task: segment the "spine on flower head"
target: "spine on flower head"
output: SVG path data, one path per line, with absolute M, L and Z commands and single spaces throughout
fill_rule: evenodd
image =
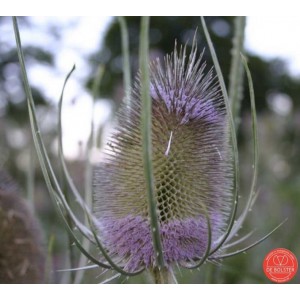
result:
M 42 240 L 42 236 L 40 227 L 35 217 L 30 211 L 26 204 L 25 200 L 19 197 L 17 185 L 14 182 L 5 172 L 0 171 L 0 247 L 0 283 L 43 283 L 44 279 L 46 254 Z
M 233 172 L 226 113 L 222 97 L 212 69 L 207 71 L 201 54 L 199 58 L 195 45 L 188 56 L 185 46 L 178 51 L 176 47 L 172 55 L 167 55 L 163 64 L 158 60 L 150 64 L 150 93 L 152 100 L 152 148 L 153 168 L 157 211 L 159 220 L 164 259 L 168 267 L 175 263 L 182 264 L 201 258 L 205 254 L 209 233 L 212 238 L 212 248 L 224 232 L 231 209 Z M 94 178 L 94 209 L 99 222 L 99 233 L 109 253 L 122 263 L 123 267 L 129 271 L 136 271 L 141 267 L 152 268 L 156 267 L 149 222 L 149 216 L 143 165 L 141 135 L 141 122 L 140 80 L 137 76 L 131 95 L 130 106 L 123 105 L 118 114 L 118 125 L 107 144 L 105 161 L 95 167 Z M 210 234 L 208 227 L 207 216 L 210 224 Z

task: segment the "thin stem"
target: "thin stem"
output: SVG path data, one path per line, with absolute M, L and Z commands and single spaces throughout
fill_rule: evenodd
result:
M 126 21 L 125 17 L 124 17 L 119 16 L 118 19 L 120 25 L 121 31 L 122 45 L 122 49 L 123 69 L 123 75 L 125 94 L 126 104 L 129 105 L 130 103 L 130 98 L 131 78 L 130 60 L 129 45 L 129 41 L 128 30 Z
M 68 170 L 64 159 L 62 143 L 61 122 L 61 117 L 59 117 L 59 155 L 60 161 L 64 171 L 63 174 L 67 181 L 68 185 L 76 199 L 83 209 L 89 225 L 92 229 L 92 234 L 94 238 L 94 241 L 90 239 L 85 233 L 82 229 L 90 231 L 87 226 L 78 222 L 72 211 L 69 207 L 68 203 L 64 202 L 64 197 L 62 193 L 60 193 L 58 199 L 61 198 L 63 200 L 62 204 L 67 211 L 67 216 L 71 217 L 76 226 L 81 230 L 82 234 L 89 238 L 90 242 L 95 242 L 101 252 L 111 267 L 115 269 L 118 272 L 124 275 L 128 276 L 132 276 L 138 274 L 141 270 L 133 273 L 127 272 L 113 262 L 113 261 L 109 256 L 107 252 L 100 241 L 94 228 L 95 219 L 93 215 L 92 215 L 88 206 L 81 197 L 70 175 Z M 61 115 L 64 90 L 68 79 L 72 73 L 72 72 L 75 69 L 73 68 L 66 78 L 62 91 L 59 103 L 59 116 Z M 80 250 L 85 256 L 88 251 L 80 244 Z M 74 234 L 71 229 L 72 237 Z M 80 226 L 83 228 L 81 229 L 78 227 Z M 76 243 L 77 247 L 79 245 Z M 69 226 L 66 227 L 69 228 Z
M 187 264 L 185 265 L 181 263 L 179 264 L 182 266 L 189 269 L 195 269 L 200 267 L 206 260 L 209 257 L 211 249 L 212 233 L 210 221 L 209 215 L 206 207 L 203 207 L 207 223 L 207 230 L 208 234 L 207 241 L 207 246 L 205 251 L 201 259 L 195 264 Z
M 153 278 L 155 284 L 172 284 L 177 283 L 173 274 L 172 273 L 173 271 L 168 269 L 168 268 L 165 267 L 160 269 L 159 268 L 155 268 L 151 270 L 151 274 Z
M 82 224 L 75 216 L 69 206 L 62 191 L 51 165 L 45 146 L 41 137 L 41 133 L 39 127 L 36 116 L 34 100 L 33 99 L 27 75 L 24 59 L 19 31 L 16 17 L 13 17 L 13 23 L 16 41 L 18 56 L 27 100 L 29 115 L 32 133 L 35 146 L 44 178 L 51 198 L 54 202 L 67 230 L 72 236 L 76 245 L 82 253 L 83 253 L 93 262 L 104 268 L 111 268 L 110 266 L 97 260 L 82 247 L 73 230 L 69 225 L 65 217 L 65 211 L 71 217 L 76 226 L 82 234 L 91 240 L 90 236 L 94 237 L 95 233 L 90 231 L 87 227 Z M 72 190 L 75 196 L 79 198 L 77 200 L 87 214 L 88 209 L 81 199 L 80 195 L 75 194 L 77 191 L 74 187 Z M 64 173 L 69 184 L 73 183 L 66 169 Z M 72 71 L 68 75 L 66 79 L 67 80 Z
M 86 158 L 85 181 L 85 198 L 88 208 L 92 209 L 92 192 L 93 170 L 90 157 L 95 143 L 95 131 L 94 118 L 93 114 L 97 95 L 103 75 L 104 69 L 101 64 L 98 69 L 96 77 L 93 86 L 93 99 L 92 108 L 91 129 L 90 134 L 87 145 L 86 154 Z M 84 277 L 85 269 L 77 270 L 74 282 L 75 284 L 80 283 Z M 78 265 L 83 266 L 87 264 L 88 260 L 86 256 L 81 252 Z M 84 239 L 82 243 L 83 247 L 88 251 L 89 251 L 91 244 L 88 239 Z M 89 224 L 87 216 L 85 215 L 84 223 L 87 227 Z
M 256 190 L 258 170 L 258 145 L 257 124 L 257 120 L 255 102 L 255 97 L 253 83 L 252 78 L 247 62 L 246 58 L 241 54 L 240 55 L 246 72 L 250 94 L 251 111 L 252 125 L 253 147 L 253 172 L 251 186 L 250 191 L 246 205 L 243 211 L 237 221 L 236 221 L 228 238 L 229 242 L 235 235 L 242 226 L 257 196 Z
M 35 166 L 34 147 L 31 142 L 28 148 L 28 160 L 27 179 L 27 199 L 30 205 L 31 211 L 33 212 L 35 211 L 35 207 L 34 203 L 35 201 L 34 197 L 35 183 Z
M 246 21 L 246 16 L 236 16 L 234 23 L 234 36 L 233 41 L 232 56 L 230 72 L 229 77 L 229 97 L 231 105 L 233 117 L 235 121 L 236 129 L 240 122 L 240 109 L 242 97 L 243 89 L 243 76 L 244 72 L 243 67 L 241 61 L 241 54 L 244 50 L 244 40 Z
M 227 230 L 218 242 L 218 245 L 210 252 L 210 256 L 219 250 L 226 241 L 231 231 L 234 224 L 234 221 L 236 217 L 238 203 L 239 187 L 239 160 L 238 153 L 237 140 L 234 120 L 233 118 L 228 96 L 227 91 L 222 73 L 214 47 L 207 28 L 206 23 L 203 17 L 201 17 L 201 21 L 204 31 L 209 48 L 217 74 L 223 96 L 229 123 L 230 133 L 232 146 L 233 156 L 234 177 L 233 188 L 234 192 L 233 199 L 233 207 L 228 226 Z
M 51 234 L 48 241 L 48 248 L 46 260 L 45 275 L 45 283 L 50 284 L 52 283 L 52 266 L 53 260 L 52 262 L 53 250 L 55 238 L 53 234 Z
M 231 253 L 227 253 L 219 255 L 214 257 L 216 259 L 221 259 L 231 257 L 249 250 L 259 244 L 265 240 L 278 229 L 288 220 L 286 218 L 284 221 L 277 226 L 270 232 L 260 239 L 248 246 L 247 246 L 244 248 Z
M 68 251 L 67 253 L 69 261 L 68 261 L 70 268 L 75 268 L 77 265 L 77 257 L 75 251 L 74 245 L 74 241 L 73 236 L 69 233 L 67 233 L 67 245 Z M 63 180 L 63 184 L 66 197 L 66 201 L 70 204 L 70 193 L 68 192 L 66 183 L 64 179 L 61 180 Z M 72 228 L 73 224 L 72 219 L 69 214 L 66 214 L 66 220 L 69 226 Z M 74 282 L 75 278 L 75 274 L 74 273 L 70 273 L 69 276 L 69 283 L 76 283 Z
M 150 222 L 151 230 L 156 263 L 159 268 L 164 268 L 164 260 L 162 250 L 162 244 L 159 229 L 159 225 L 156 208 L 156 204 L 154 186 L 154 181 L 152 161 L 152 144 L 151 135 L 152 125 L 151 121 L 152 115 L 152 105 L 150 95 L 150 87 L 149 64 L 148 58 L 149 56 L 149 40 L 148 36 L 149 32 L 149 17 L 142 17 L 141 21 L 140 44 L 140 53 L 141 87 L 141 93 L 142 109 L 141 113 L 142 135 L 142 146 L 143 156 L 144 172 L 146 181 L 146 185 Z

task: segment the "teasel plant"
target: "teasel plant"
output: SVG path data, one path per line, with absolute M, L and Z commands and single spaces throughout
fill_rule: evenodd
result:
M 237 215 L 239 200 L 239 162 L 235 120 L 238 109 L 233 109 L 233 103 L 228 96 L 221 70 L 204 18 L 201 22 L 215 69 L 206 70 L 206 65 L 196 47 L 196 35 L 189 55 L 185 46 L 175 47 L 174 52 L 166 56 L 163 65 L 159 60 L 149 63 L 149 17 L 141 17 L 139 58 L 140 71 L 132 88 L 130 82 L 128 36 L 125 18 L 118 18 L 123 32 L 124 74 L 126 85 L 126 96 L 118 115 L 118 123 L 105 149 L 105 160 L 93 167 L 88 160 L 86 193 L 87 199 L 82 198 L 69 173 L 64 159 L 62 143 L 61 111 L 65 86 L 75 67 L 68 74 L 64 83 L 59 103 L 58 131 L 59 141 L 59 155 L 64 177 L 72 194 L 71 199 L 67 199 L 55 174 L 44 145 L 35 112 L 35 106 L 27 76 L 17 20 L 13 19 L 17 48 L 26 95 L 34 143 L 49 193 L 70 236 L 89 264 L 72 270 L 83 272 L 87 269 L 97 267 L 114 271 L 113 279 L 123 275 L 127 277 L 147 272 L 155 283 L 177 283 L 175 268 L 199 269 L 205 262 L 219 262 L 226 258 L 245 252 L 263 241 L 277 229 L 281 224 L 266 235 L 244 247 L 239 246 L 252 235 L 252 231 L 241 236 L 237 236 L 257 197 L 256 185 L 257 181 L 258 155 L 257 125 L 253 85 L 246 58 L 241 53 L 243 35 L 240 31 L 245 19 L 236 22 L 236 40 L 231 71 L 231 95 L 238 102 L 242 97 L 237 91 L 242 85 L 240 63 L 244 68 L 249 85 L 252 120 L 253 146 L 253 172 L 248 199 L 240 215 Z M 84 213 L 86 221 L 82 221 L 71 208 L 70 201 L 78 202 Z M 94 245 L 98 250 L 98 256 L 89 251 L 89 245 Z M 91 149 L 94 134 L 93 125 L 89 143 Z

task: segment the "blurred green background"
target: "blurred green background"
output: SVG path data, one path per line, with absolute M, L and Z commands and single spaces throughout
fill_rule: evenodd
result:
M 300 259 L 300 154 L 300 78 L 294 77 L 287 70 L 286 62 L 280 59 L 267 60 L 246 52 L 254 83 L 258 116 L 259 151 L 260 155 L 258 183 L 259 195 L 253 210 L 248 216 L 246 224 L 241 232 L 246 233 L 255 228 L 252 242 L 267 233 L 288 217 L 287 222 L 264 242 L 246 253 L 223 261 L 220 265 L 206 264 L 198 271 L 175 270 L 179 283 L 270 283 L 262 271 L 262 263 L 265 256 L 270 250 L 280 247 L 290 249 Z M 34 203 L 35 213 L 43 228 L 46 248 L 51 238 L 54 242 L 49 255 L 53 264 L 50 283 L 73 282 L 69 272 L 55 272 L 70 266 L 69 240 L 50 200 L 35 154 L 29 125 L 27 108 L 19 71 L 11 19 L 6 17 L 0 17 L 0 167 L 7 170 L 21 187 L 23 197 Z M 98 93 L 98 102 L 103 102 L 108 107 L 109 115 L 98 129 L 101 136 L 105 135 L 124 95 L 123 86 L 120 28 L 116 19 L 110 18 L 106 23 L 104 35 L 93 50 L 85 53 L 81 58 L 76 72 L 74 84 L 81 87 L 80 93 L 91 95 L 92 86 L 99 63 L 106 68 Z M 65 76 L 59 67 L 66 60 L 65 69 L 72 67 L 69 63 L 72 58 L 63 56 L 66 35 L 62 33 L 64 28 L 71 35 L 79 20 L 75 18 L 70 22 L 55 22 L 55 18 L 47 24 L 38 28 L 32 18 L 19 18 L 20 33 L 27 32 L 24 48 L 29 75 L 39 68 L 45 68 L 58 76 Z M 174 43 L 191 45 L 195 30 L 198 27 L 197 42 L 200 51 L 207 46 L 200 22 L 199 17 L 152 17 L 150 23 L 150 58 L 161 57 L 173 51 Z M 36 82 L 31 82 L 44 141 L 58 174 L 61 172 L 57 157 L 57 101 L 60 91 L 54 83 L 51 92 L 51 82 L 46 78 L 48 89 Z M 241 119 L 238 135 L 241 175 L 241 204 L 245 201 L 250 189 L 252 169 L 252 147 L 250 105 L 247 85 L 245 84 L 241 106 Z M 207 17 L 206 20 L 227 84 L 230 67 L 234 17 Z M 72 145 L 76 148 L 68 158 L 68 165 L 79 190 L 83 192 L 85 163 L 84 159 L 85 139 L 79 139 L 77 144 Z M 130 59 L 133 77 L 138 68 L 139 17 L 127 17 L 130 47 Z M 87 270 L 83 282 L 98 283 L 111 276 L 111 274 L 101 274 L 103 270 Z M 128 279 L 122 277 L 111 282 L 146 283 L 147 275 L 137 277 Z M 72 266 L 76 266 L 80 252 L 71 245 Z M 89 48 L 87 36 L 91 33 L 86 31 L 86 36 L 82 35 L 74 37 L 84 43 L 84 50 Z M 209 69 L 212 64 L 208 49 L 203 54 Z M 70 110 L 80 99 L 70 96 L 68 100 Z M 34 175 L 34 191 L 30 190 L 29 179 Z M 290 283 L 300 283 L 300 271 L 299 273 Z M 46 47 L 51 40 L 57 47 Z M 64 129 L 64 136 L 74 133 Z M 52 98 L 53 92 L 58 95 L 56 99 Z M 44 39 L 39 34 L 42 30 Z M 60 83 L 62 88 L 63 78 Z

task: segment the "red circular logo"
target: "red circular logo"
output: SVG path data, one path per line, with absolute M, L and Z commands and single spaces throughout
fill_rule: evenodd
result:
M 284 283 L 290 281 L 294 277 L 297 272 L 298 268 L 298 264 L 296 256 L 290 251 L 286 249 L 282 248 L 278 248 L 269 252 L 264 259 L 263 265 L 263 269 L 266 276 L 272 281 L 278 283 Z

